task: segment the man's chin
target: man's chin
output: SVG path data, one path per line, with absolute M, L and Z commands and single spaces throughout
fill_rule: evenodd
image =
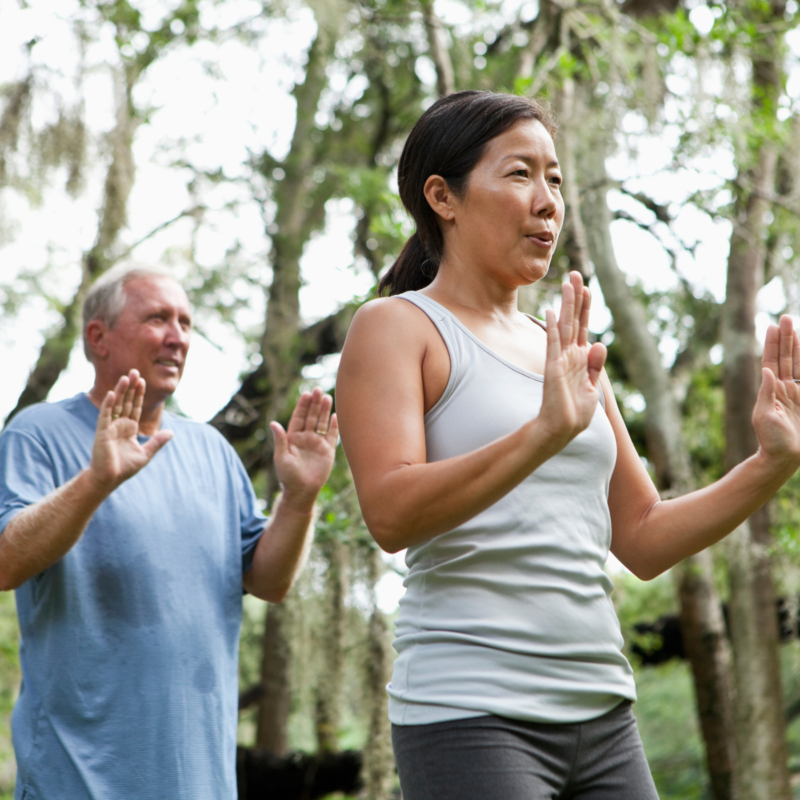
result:
M 155 406 L 165 404 L 178 388 L 178 380 L 173 383 L 161 384 L 155 386 L 148 384 L 147 387 L 144 401 L 145 405 Z

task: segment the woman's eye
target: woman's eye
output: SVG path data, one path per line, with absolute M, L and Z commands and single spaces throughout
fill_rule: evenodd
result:
M 515 175 L 519 175 L 523 177 L 527 177 L 528 173 L 527 169 L 522 168 L 517 170 L 516 170 L 511 174 Z

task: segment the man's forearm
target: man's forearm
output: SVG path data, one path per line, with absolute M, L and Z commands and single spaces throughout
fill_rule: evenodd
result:
M 274 507 L 272 514 L 256 547 L 251 568 L 244 576 L 244 587 L 250 593 L 269 602 L 281 602 L 285 597 L 306 560 L 312 539 L 313 527 L 316 515 L 315 506 L 296 506 L 279 495 Z
M 39 574 L 62 558 L 77 542 L 95 511 L 109 495 L 108 489 L 100 487 L 87 468 L 71 480 L 34 504 L 24 509 L 11 519 L 0 536 L 0 590 L 5 591 L 15 589 L 31 578 Z

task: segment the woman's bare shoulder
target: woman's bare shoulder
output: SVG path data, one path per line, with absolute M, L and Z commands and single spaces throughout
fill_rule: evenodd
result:
M 382 341 L 388 338 L 395 341 L 400 340 L 406 343 L 415 340 L 426 342 L 431 335 L 436 336 L 436 329 L 424 311 L 414 304 L 399 297 L 386 297 L 371 300 L 361 306 L 357 311 L 352 321 L 348 338 L 370 336 Z

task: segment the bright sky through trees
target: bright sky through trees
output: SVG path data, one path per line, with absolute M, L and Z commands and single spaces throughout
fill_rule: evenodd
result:
M 293 128 L 294 107 L 289 91 L 301 71 L 305 50 L 316 27 L 309 9 L 297 7 L 284 17 L 265 21 L 267 35 L 256 50 L 232 40 L 220 46 L 204 43 L 171 52 L 155 63 L 135 92 L 136 102 L 153 110 L 147 123 L 138 129 L 135 147 L 137 175 L 130 203 L 126 242 L 135 242 L 189 205 L 184 173 L 168 166 L 167 146 L 184 139 L 193 162 L 236 177 L 248 152 L 267 145 L 278 158 L 286 152 Z M 67 295 L 77 278 L 80 253 L 91 246 L 101 185 L 75 201 L 62 191 L 48 190 L 36 205 L 15 192 L 13 208 L 8 195 L 5 200 L 0 282 L 9 282 L 22 270 L 35 271 L 53 265 L 45 284 L 58 297 Z M 20 77 L 22 47 L 35 36 L 39 39 L 32 56 L 66 101 L 76 99 L 76 48 L 70 21 L 80 13 L 79 3 L 38 0 L 26 9 L 7 3 L 0 28 L 0 83 Z M 350 200 L 329 202 L 326 230 L 308 244 L 303 261 L 302 314 L 307 320 L 322 317 L 340 303 L 369 290 L 370 275 L 353 270 L 350 234 L 355 224 Z M 177 401 L 189 416 L 206 420 L 227 401 L 245 364 L 245 351 L 237 334 L 212 320 L 203 320 L 202 330 L 214 344 L 197 335 Z M 643 121 L 630 114 L 624 134 L 637 137 L 638 158 L 618 156 L 609 164 L 611 175 L 619 179 L 642 176 L 628 187 L 642 185 L 661 202 L 680 201 L 692 190 L 720 184 L 732 169 L 727 153 L 712 154 L 702 172 L 660 174 L 676 141 L 642 137 Z M 8 413 L 20 392 L 52 316 L 43 300 L 34 298 L 21 316 L 0 323 L 0 344 L 4 351 L 5 380 L 0 385 L 0 417 Z M 700 213 L 687 208 L 676 223 L 685 241 L 701 240 L 694 260 L 687 256 L 677 266 L 697 286 L 722 298 L 729 231 Z M 649 289 L 667 290 L 676 283 L 663 249 L 649 235 L 630 222 L 617 221 L 612 228 L 621 268 Z M 246 204 L 221 217 L 217 226 L 203 230 L 195 255 L 200 263 L 214 264 L 234 239 L 266 259 L 267 248 L 257 207 Z M 95 133 L 113 125 L 112 83 L 100 65 L 114 56 L 111 26 L 90 45 L 89 60 L 97 66 L 84 77 L 83 90 L 89 119 Z M 188 247 L 190 220 L 182 220 L 146 241 L 132 253 L 137 260 L 158 261 L 167 253 L 180 264 L 180 251 Z M 93 372 L 79 354 L 53 389 L 51 400 L 66 397 L 86 388 Z M 464 24 L 470 16 L 457 0 L 438 0 L 437 10 L 447 23 Z M 224 5 L 227 24 L 254 13 L 248 1 Z M 780 287 L 764 287 L 765 311 L 781 304 Z M 264 302 L 255 292 L 252 315 L 242 314 L 241 327 L 256 323 Z M 57 113 L 40 100 L 33 117 L 41 123 Z M 609 318 L 598 301 L 593 328 L 602 330 Z M 216 198 L 220 207 L 237 200 L 228 184 Z M 331 377 L 331 364 L 309 369 L 308 378 Z M 692 12 L 692 20 L 702 33 L 707 24 L 703 7 Z M 417 73 L 433 82 L 432 66 L 421 56 Z M 629 202 L 621 193 L 611 199 L 624 209 Z M 664 342 L 664 357 L 671 358 L 670 342 Z M 510 2 L 508 12 L 513 14 L 519 2 Z

